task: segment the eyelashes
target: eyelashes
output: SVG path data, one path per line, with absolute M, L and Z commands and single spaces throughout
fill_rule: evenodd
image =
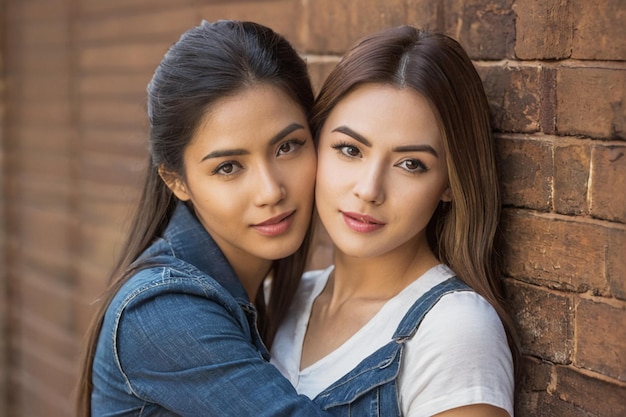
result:
M 362 155 L 358 147 L 350 144 L 346 142 L 340 142 L 335 144 L 331 145 L 331 147 L 339 152 L 343 155 L 349 158 L 356 158 Z
M 427 172 L 429 169 L 422 160 L 415 158 L 405 158 L 392 165 L 412 174 L 418 174 Z M 331 148 L 337 150 L 340 156 L 349 160 L 362 159 L 362 153 L 358 146 L 356 146 L 347 142 L 338 142 L 331 145 Z
M 275 157 L 279 158 L 284 157 L 290 158 L 289 157 L 296 154 L 308 141 L 305 139 L 289 139 L 279 144 L 276 148 L 275 153 Z M 220 163 L 211 171 L 211 175 L 218 175 L 224 177 L 230 177 L 245 169 L 243 164 L 237 160 L 228 160 Z

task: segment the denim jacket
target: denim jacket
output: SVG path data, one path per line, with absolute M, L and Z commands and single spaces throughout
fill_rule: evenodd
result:
M 293 387 L 268 360 L 269 355 L 260 338 L 255 325 L 256 312 L 238 278 L 214 241 L 183 203 L 179 204 L 162 237 L 149 247 L 141 257 L 152 265 L 134 274 L 114 297 L 106 313 L 98 341 L 93 367 L 92 416 L 308 416 L 327 415 L 307 397 L 298 395 Z
M 385 417 L 401 416 L 397 381 L 400 369 L 404 344 L 415 335 L 421 322 L 430 309 L 446 294 L 456 291 L 472 290 L 455 276 L 433 287 L 416 301 L 406 314 L 396 329 L 391 341 L 366 358 L 347 374 L 320 393 L 314 401 L 334 416 Z

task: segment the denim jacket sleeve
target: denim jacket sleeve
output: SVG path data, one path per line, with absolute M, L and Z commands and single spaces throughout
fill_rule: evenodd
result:
M 224 302 L 227 297 L 217 289 L 213 290 L 208 286 L 189 286 L 189 281 L 183 286 L 173 278 L 143 291 L 140 296 L 132 297 L 120 311 L 113 344 L 118 368 L 125 382 L 127 392 L 146 403 L 146 407 L 158 407 L 180 416 L 327 416 L 307 397 L 298 395 L 288 380 L 284 378 L 276 368 L 265 360 L 253 342 L 245 314 L 237 303 Z

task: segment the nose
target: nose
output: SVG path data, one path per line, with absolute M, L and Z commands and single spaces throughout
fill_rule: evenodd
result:
M 258 171 L 257 181 L 255 182 L 256 188 L 255 192 L 254 203 L 258 206 L 275 205 L 281 202 L 286 197 L 286 189 L 282 181 L 282 176 L 276 170 L 269 166 L 263 166 Z
M 368 203 L 379 205 L 383 203 L 385 199 L 384 186 L 384 171 L 382 163 L 372 163 L 368 164 L 364 164 L 363 170 L 359 174 L 353 190 L 354 194 L 360 199 Z

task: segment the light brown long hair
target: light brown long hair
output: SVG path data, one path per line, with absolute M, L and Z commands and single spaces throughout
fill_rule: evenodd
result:
M 134 215 L 124 247 L 111 275 L 111 284 L 101 299 L 88 333 L 78 389 L 77 416 L 91 416 L 92 369 L 95 351 L 104 316 L 111 300 L 120 288 L 137 270 L 147 267 L 147 264 L 131 265 L 150 244 L 163 233 L 177 204 L 177 199 L 159 176 L 157 169 L 160 165 L 184 178 L 183 154 L 202 118 L 216 101 L 257 83 L 268 83 L 281 89 L 309 114 L 313 103 L 313 93 L 305 62 L 284 38 L 266 27 L 251 22 L 220 21 L 213 23 L 204 22 L 188 31 L 170 48 L 157 68 L 147 90 L 148 94 L 147 108 L 150 125 L 149 147 L 150 157 L 142 193 Z M 270 346 L 278 324 L 286 312 L 304 269 L 310 237 L 310 230 L 297 253 L 286 258 L 274 261 L 272 269 L 272 290 L 269 302 L 266 306 L 260 289 L 255 301 L 259 312 L 259 330 L 266 344 Z
M 384 30 L 363 39 L 350 49 L 326 79 L 316 100 L 311 120 L 311 126 L 316 140 L 331 111 L 347 94 L 364 83 L 379 83 L 412 90 L 423 96 L 431 103 L 438 121 L 446 156 L 452 201 L 439 206 L 427 228 L 430 246 L 441 262 L 450 266 L 460 278 L 486 299 L 497 311 L 505 327 L 515 364 L 519 362 L 519 345 L 514 325 L 505 307 L 497 251 L 501 203 L 494 146 L 488 104 L 481 80 L 470 59 L 458 42 L 445 35 L 423 31 L 407 25 Z

